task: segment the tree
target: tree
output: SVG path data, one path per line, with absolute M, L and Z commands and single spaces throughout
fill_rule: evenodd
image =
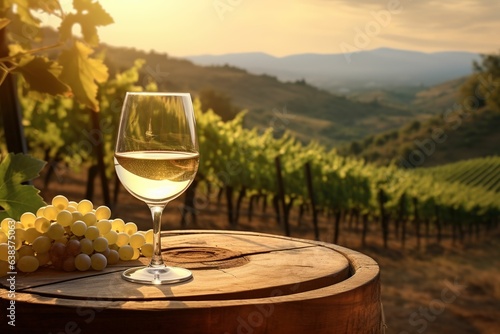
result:
M 460 92 L 460 99 L 464 107 L 470 111 L 474 111 L 483 107 L 487 107 L 492 110 L 500 112 L 500 52 L 499 54 L 481 55 L 481 61 L 480 63 L 476 61 L 473 64 L 474 72 L 461 87 Z
M 204 89 L 199 93 L 199 97 L 201 104 L 202 110 L 205 111 L 211 109 L 222 118 L 223 121 L 227 121 L 232 119 L 235 117 L 239 110 L 233 105 L 230 97 L 224 93 L 218 92 L 212 89 Z

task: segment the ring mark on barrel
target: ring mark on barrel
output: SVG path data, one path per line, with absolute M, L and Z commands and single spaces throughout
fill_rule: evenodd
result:
M 232 251 L 224 248 L 214 247 L 182 247 L 180 248 L 173 248 L 164 250 L 162 253 L 164 259 L 167 263 L 167 265 L 175 265 L 190 269 L 223 269 L 241 266 L 249 262 L 248 259 L 239 252 Z

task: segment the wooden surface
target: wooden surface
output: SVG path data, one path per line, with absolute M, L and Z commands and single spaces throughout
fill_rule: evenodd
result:
M 148 262 L 146 258 L 110 266 L 103 271 L 74 272 L 68 273 L 45 268 L 31 274 L 17 274 L 16 279 L 16 329 L 34 332 L 92 333 L 105 332 L 110 328 L 125 333 L 139 332 L 144 333 L 380 333 L 381 320 L 379 266 L 370 258 L 357 252 L 331 244 L 256 233 L 224 231 L 175 231 L 162 234 L 163 254 L 168 264 L 192 269 L 193 279 L 187 282 L 171 285 L 144 285 L 127 282 L 120 277 L 125 268 Z M 3 277 L 0 293 L 1 310 L 5 310 L 9 302 L 6 279 Z M 2 320 L 2 329 L 7 322 Z

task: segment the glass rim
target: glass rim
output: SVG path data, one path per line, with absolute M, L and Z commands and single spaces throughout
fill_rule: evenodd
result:
M 174 96 L 191 97 L 191 94 L 187 92 L 136 92 L 130 91 L 125 93 L 127 94 L 125 95 L 143 95 L 147 96 L 149 95 L 154 96 L 152 95 L 159 96 Z

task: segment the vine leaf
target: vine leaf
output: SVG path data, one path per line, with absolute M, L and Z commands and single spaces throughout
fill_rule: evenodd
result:
M 93 2 L 90 0 L 74 0 L 73 5 L 77 12 L 66 15 L 59 28 L 60 36 L 60 40 L 65 41 L 72 38 L 72 29 L 74 24 L 79 24 L 81 27 L 81 31 L 85 42 L 92 46 L 97 46 L 99 43 L 99 38 L 97 30 L 97 26 L 105 26 L 114 23 L 114 21 L 110 15 L 106 12 L 98 2 Z
M 32 157 L 31 155 L 9 153 L 0 163 L 0 206 L 5 210 L 0 212 L 0 220 L 9 217 L 18 220 L 24 212 L 35 212 L 45 204 L 43 200 L 39 195 L 39 190 L 31 185 L 27 185 L 21 184 L 38 176 L 40 171 L 44 167 L 45 162 Z
M 59 63 L 64 67 L 59 78 L 70 86 L 75 97 L 79 102 L 84 104 L 96 111 L 99 111 L 99 104 L 96 97 L 98 89 L 97 83 L 102 83 L 108 79 L 108 73 L 107 68 L 101 59 L 95 59 L 88 57 L 94 51 L 81 42 L 75 41 L 72 47 L 61 52 L 59 59 Z
M 39 56 L 24 55 L 22 56 L 18 67 L 13 71 L 20 73 L 24 78 L 32 90 L 42 93 L 47 93 L 53 95 L 62 95 L 69 96 L 71 95 L 71 91 L 68 85 L 67 85 L 58 78 L 61 72 L 61 66 L 45 57 Z
M 0 18 L 0 30 L 7 26 L 11 21 L 9 19 L 5 18 Z

